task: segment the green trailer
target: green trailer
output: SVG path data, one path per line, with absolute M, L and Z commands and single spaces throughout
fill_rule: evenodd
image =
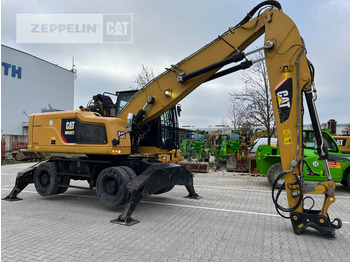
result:
M 350 156 L 341 153 L 337 144 L 333 137 L 330 134 L 329 129 L 323 129 L 322 131 L 324 139 L 324 142 L 328 150 L 329 155 L 328 160 L 331 173 L 334 182 L 342 183 L 345 187 L 350 187 Z M 322 162 L 316 152 L 316 145 L 314 133 L 312 129 L 305 129 L 303 133 L 304 161 L 303 168 L 303 177 L 304 181 L 319 181 L 317 182 L 327 181 L 326 173 Z M 274 183 L 276 177 L 282 172 L 282 168 L 279 148 L 266 145 L 261 145 L 257 148 L 256 155 L 256 160 L 257 172 L 261 174 L 266 174 L 267 179 L 270 184 Z M 279 187 L 283 184 L 283 179 L 281 179 L 276 186 Z

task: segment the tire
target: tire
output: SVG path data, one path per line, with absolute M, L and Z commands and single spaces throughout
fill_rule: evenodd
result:
M 350 169 L 349 169 L 347 170 L 346 170 L 344 175 L 343 176 L 343 180 L 340 182 L 346 187 L 350 187 Z
M 66 192 L 69 186 L 70 182 L 70 178 L 69 176 L 65 176 L 59 175 L 58 178 L 58 185 L 60 185 L 57 194 L 60 194 Z M 69 169 L 69 165 L 68 162 L 61 161 L 57 161 L 56 164 L 56 171 L 60 172 L 64 172 L 64 171 Z
M 64 176 L 60 176 L 62 177 L 59 177 L 60 182 L 59 183 L 60 186 L 58 191 L 57 194 L 60 194 L 66 192 L 69 186 L 70 182 L 70 177 Z
M 45 196 L 53 195 L 58 193 L 60 188 L 59 189 L 58 184 L 59 180 L 56 171 L 56 166 L 54 162 L 46 162 L 39 165 L 34 174 L 34 183 L 36 190 L 40 195 Z
M 267 179 L 270 184 L 273 185 L 274 182 L 278 175 L 279 175 L 283 172 L 282 168 L 282 164 L 280 163 L 276 163 L 272 165 L 271 165 L 269 169 L 268 170 L 267 175 Z M 284 179 L 282 178 L 277 182 L 276 187 L 277 188 L 279 189 L 283 184 L 284 183 Z
M 129 182 L 136 178 L 137 176 L 135 172 L 129 167 L 125 166 L 120 166 L 119 168 L 123 169 L 126 173 L 127 171 L 128 176 L 130 181 Z
M 125 203 L 127 198 L 127 192 L 126 185 L 131 181 L 130 177 L 137 177 L 133 170 L 127 167 L 110 167 L 101 171 L 97 179 L 96 184 L 96 191 L 100 201 L 105 205 L 109 207 L 116 207 L 120 205 Z

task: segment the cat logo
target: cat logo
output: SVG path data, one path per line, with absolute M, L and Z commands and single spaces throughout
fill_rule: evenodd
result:
M 286 78 L 288 79 L 283 79 L 275 88 L 276 99 L 278 110 L 280 123 L 282 123 L 288 120 L 290 115 L 292 104 L 293 87 L 293 83 L 292 78 Z
M 278 106 L 279 108 L 286 107 L 290 108 L 290 105 L 289 94 L 287 90 L 282 90 L 284 91 L 280 91 L 276 93 L 277 97 Z
M 75 120 L 72 121 L 72 119 L 67 119 L 64 126 L 65 126 L 64 135 L 75 135 Z
M 70 121 L 68 122 L 67 120 L 66 125 L 66 129 L 69 130 L 74 130 L 75 121 Z

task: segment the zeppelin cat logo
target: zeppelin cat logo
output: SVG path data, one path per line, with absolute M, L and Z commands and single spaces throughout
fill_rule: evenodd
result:
M 292 95 L 293 87 L 292 78 L 288 78 L 281 81 L 275 88 L 276 97 L 278 110 L 279 113 L 280 123 L 282 123 L 289 119 L 290 114 L 291 110 L 292 100 Z

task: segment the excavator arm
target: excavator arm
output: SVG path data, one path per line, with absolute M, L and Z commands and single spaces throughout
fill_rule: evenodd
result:
M 210 43 L 171 67 L 140 90 L 134 96 L 124 108 L 117 117 L 127 120 L 130 133 L 136 135 L 138 130 L 146 123 L 154 119 L 174 106 L 196 88 L 203 83 L 236 71 L 248 68 L 254 63 L 259 61 L 250 60 L 248 56 L 260 50 L 264 50 L 267 69 L 281 155 L 283 171 L 279 178 L 284 177 L 289 208 L 281 207 L 278 202 L 281 191 L 275 195 L 273 190 L 273 198 L 277 211 L 288 212 L 295 232 L 299 235 L 306 227 L 313 227 L 324 234 L 334 236 L 334 229 L 342 227 L 340 219 L 335 219 L 336 223 L 331 223 L 327 211 L 329 207 L 335 200 L 334 192 L 335 186 L 330 174 L 327 159 L 327 153 L 323 145 L 322 135 L 314 103 L 313 92 L 313 80 L 314 72 L 311 63 L 307 60 L 305 45 L 294 22 L 282 12 L 280 4 L 275 1 L 265 1 L 257 6 L 237 25 L 231 28 Z M 304 92 L 318 143 L 318 152 L 328 173 L 328 181 L 311 188 L 304 188 L 302 178 L 303 153 L 302 142 L 303 114 L 303 94 Z M 321 210 L 305 210 L 303 206 L 303 194 L 325 194 L 324 203 Z M 264 42 L 264 47 L 245 53 L 244 50 L 263 34 L 265 35 Z M 240 63 L 228 69 L 219 70 L 229 64 L 238 62 Z M 257 11 L 257 16 L 251 19 Z

